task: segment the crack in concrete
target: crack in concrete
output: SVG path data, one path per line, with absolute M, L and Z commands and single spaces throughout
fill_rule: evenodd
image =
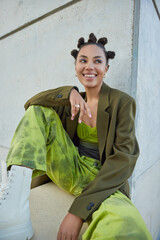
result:
M 160 21 L 160 14 L 159 10 L 157 6 L 157 4 L 155 0 L 152 0 L 154 6 L 159 19 Z
M 77 4 L 75 3 L 79 2 L 83 0 L 73 0 L 69 2 L 45 14 L 29 22 L 28 22 L 17 28 L 4 35 L 0 37 L 0 40 L 2 40 L 22 30 L 42 20 L 45 18 L 46 18 L 66 8 L 71 6 L 72 5 Z

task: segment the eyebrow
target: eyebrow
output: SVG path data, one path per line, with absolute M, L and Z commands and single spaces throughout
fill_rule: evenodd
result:
M 88 57 L 84 55 L 80 55 L 80 57 L 87 58 L 88 58 Z M 101 56 L 96 56 L 93 58 L 104 58 Z

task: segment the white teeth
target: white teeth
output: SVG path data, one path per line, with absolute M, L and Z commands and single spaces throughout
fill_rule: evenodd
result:
M 95 75 L 85 75 L 85 77 L 95 77 Z

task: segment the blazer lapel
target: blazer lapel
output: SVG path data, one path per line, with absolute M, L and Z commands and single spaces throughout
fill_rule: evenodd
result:
M 100 158 L 102 161 L 102 157 L 104 149 L 106 142 L 108 132 L 109 122 L 109 113 L 106 112 L 107 107 L 108 109 L 109 103 L 109 94 L 110 88 L 104 83 L 103 82 L 102 87 L 100 93 L 98 107 L 97 120 L 97 124 L 98 142 Z

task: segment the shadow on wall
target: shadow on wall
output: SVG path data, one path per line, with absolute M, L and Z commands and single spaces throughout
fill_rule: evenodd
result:
M 156 240 L 160 240 L 160 232 L 159 232 L 158 236 Z

